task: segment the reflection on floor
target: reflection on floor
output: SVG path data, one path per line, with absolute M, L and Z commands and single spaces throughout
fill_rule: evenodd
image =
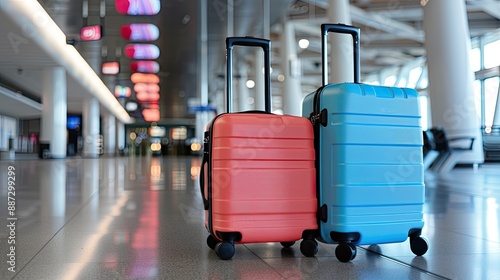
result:
M 222 262 L 206 244 L 207 232 L 204 227 L 202 203 L 197 178 L 201 161 L 196 157 L 118 158 L 0 161 L 0 217 L 4 225 L 0 226 L 0 279 L 265 279 L 499 279 L 500 271 L 500 165 L 486 164 L 478 169 L 456 169 L 446 175 L 426 174 L 425 226 L 422 235 L 429 241 L 429 251 L 422 257 L 415 257 L 410 250 L 408 242 L 359 247 L 356 259 L 349 263 L 341 263 L 335 258 L 335 245 L 320 244 L 320 251 L 315 258 L 303 258 L 297 244 L 289 249 L 283 249 L 280 244 L 261 244 L 237 245 L 234 259 Z M 15 212 L 13 217 L 8 211 L 8 183 L 15 174 Z M 7 262 L 13 258 L 7 241 L 15 239 L 15 273 L 8 270 L 12 263 Z M 15 232 L 11 232 L 6 225 L 15 221 Z M 15 171 L 9 175 L 9 166 L 15 167 Z

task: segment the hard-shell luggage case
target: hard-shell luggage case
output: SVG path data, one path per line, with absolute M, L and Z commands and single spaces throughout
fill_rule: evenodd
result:
M 205 224 L 209 232 L 207 243 L 221 259 L 231 259 L 235 252 L 234 243 L 281 242 L 286 248 L 303 238 L 300 246 L 301 252 L 307 256 L 314 256 L 319 249 L 315 236 L 317 225 L 316 213 L 317 211 L 314 136 L 313 127 L 308 119 L 298 116 L 280 115 L 270 114 L 270 40 L 248 37 L 232 37 L 226 39 L 227 55 L 227 111 L 231 113 L 232 85 L 232 50 L 234 45 L 262 47 L 265 54 L 265 101 L 266 111 L 254 111 L 220 114 L 213 119 L 205 133 L 203 162 L 201 167 L 200 184 L 205 210 Z
M 422 147 L 422 133 L 417 92 L 413 89 L 365 85 L 359 83 L 359 28 L 340 24 L 323 24 L 322 29 L 322 42 L 323 86 L 316 91 L 307 95 L 303 103 L 303 116 L 310 117 L 315 129 L 317 155 L 318 207 L 319 240 L 326 243 L 337 243 L 336 256 L 340 261 L 347 262 L 355 258 L 357 245 L 363 245 L 402 242 L 409 237 L 411 250 L 417 255 L 422 255 L 428 250 L 427 242 L 420 236 L 423 226 L 424 178 Z M 330 31 L 351 34 L 354 42 L 355 83 L 327 84 L 327 36 Z

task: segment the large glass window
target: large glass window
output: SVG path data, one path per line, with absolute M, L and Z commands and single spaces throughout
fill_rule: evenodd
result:
M 374 81 L 365 82 L 368 84 L 372 85 L 376 85 L 376 86 L 380 85 L 380 82 L 377 80 L 372 80 Z
M 500 65 L 500 40 L 496 40 L 496 41 L 489 43 L 484 46 L 484 66 L 486 69 Z
M 470 66 L 473 72 L 474 71 L 479 71 L 481 68 L 481 63 L 480 50 L 479 48 L 475 48 L 470 51 Z
M 391 75 L 389 76 L 384 79 L 384 84 L 382 85 L 386 86 L 390 86 L 391 87 L 395 85 L 397 79 L 396 75 Z
M 428 97 L 424 95 L 420 95 L 419 98 L 421 119 L 421 124 L 422 130 L 427 130 L 429 125 Z
M 415 88 L 418 81 L 422 73 L 422 67 L 417 67 L 410 70 L 409 75 L 407 86 L 407 87 L 411 88 Z
M 400 78 L 397 85 L 399 87 L 406 87 L 407 85 L 407 78 L 405 77 L 400 77 Z
M 484 114 L 485 118 L 485 125 L 487 128 L 492 126 L 494 117 L 498 94 L 500 78 L 498 77 L 495 77 L 484 80 L 485 92 L 485 110 Z
M 379 80 L 378 75 L 368 75 L 363 82 L 363 83 L 371 85 L 380 85 L 380 84 Z
M 421 77 L 419 82 L 418 83 L 417 87 L 421 89 L 424 89 L 428 87 L 428 77 L 427 72 L 426 70 L 423 74 L 422 72 L 422 77 Z

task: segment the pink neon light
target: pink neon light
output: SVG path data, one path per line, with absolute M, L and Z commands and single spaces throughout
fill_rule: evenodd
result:
M 148 73 L 158 73 L 160 68 L 160 66 L 158 62 L 154 61 L 134 61 L 136 62 L 131 62 L 130 67 L 131 71 L 135 72 Z
M 120 30 L 121 35 L 125 40 L 136 41 L 153 41 L 159 39 L 159 31 L 158 27 L 152 24 L 137 24 L 133 23 L 135 24 L 130 24 L 122 26 Z
M 139 92 L 157 93 L 161 90 L 160 89 L 159 85 L 150 83 L 138 83 L 134 85 L 134 91 Z
M 137 92 L 136 95 L 137 100 L 138 100 L 141 102 L 150 102 L 157 101 L 161 98 L 160 97 L 159 93 L 138 92 Z
M 125 54 L 128 58 L 137 59 L 156 59 L 158 58 L 160 54 L 160 50 L 159 49 L 156 45 L 150 44 L 129 44 L 125 46 L 124 50 Z
M 100 40 L 101 38 L 101 26 L 99 25 L 95 25 L 91 26 L 84 26 L 81 30 L 81 34 L 80 34 L 82 42 L 83 41 L 91 41 Z
M 160 0 L 115 0 L 115 5 L 117 12 L 121 14 L 134 15 L 155 15 L 159 13 L 161 6 Z

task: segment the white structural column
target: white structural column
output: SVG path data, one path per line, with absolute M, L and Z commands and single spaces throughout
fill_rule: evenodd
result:
M 99 154 L 98 146 L 100 110 L 98 100 L 94 97 L 89 96 L 84 98 L 83 105 L 83 113 L 82 111 L 83 119 L 82 125 L 83 129 L 83 155 L 86 157 L 97 157 Z
M 200 20 L 199 21 L 200 38 L 198 48 L 198 77 L 197 87 L 199 101 L 199 105 L 204 106 L 209 106 L 209 101 L 208 94 L 209 90 L 208 71 L 209 73 L 208 62 L 208 6 L 207 1 L 202 0 L 198 0 Z M 206 126 L 209 121 L 209 113 L 205 111 L 196 111 L 196 117 L 195 136 L 198 141 L 203 142 L 204 134 Z
M 103 122 L 103 128 L 104 154 L 110 155 L 114 155 L 115 154 L 116 144 L 116 120 L 115 116 L 108 112 L 107 111 L 104 115 Z
M 248 102 L 249 94 L 249 90 L 246 84 L 246 83 L 248 79 L 248 68 L 246 64 L 243 64 L 239 65 L 239 71 L 240 77 L 238 81 L 238 89 L 237 91 L 233 91 L 235 94 L 236 99 L 238 102 L 238 110 L 241 111 L 245 111 L 250 110 L 249 104 Z
M 124 123 L 120 122 L 117 122 L 116 125 L 116 132 L 117 148 L 119 152 L 123 152 L 125 148 L 126 138 L 125 131 L 125 127 Z
M 96 157 L 99 155 L 98 140 L 100 129 L 100 108 L 98 99 L 89 95 L 83 99 L 82 114 L 83 120 L 82 124 L 83 132 L 82 130 L 83 142 L 83 156 L 88 157 Z M 100 73 L 101 61 L 101 41 L 92 41 L 90 42 L 86 42 L 81 45 L 80 51 L 93 70 L 97 73 Z
M 42 107 L 41 130 L 40 142 L 50 144 L 50 152 L 52 158 L 66 158 L 67 144 L 67 91 L 66 72 L 64 68 L 59 66 L 44 69 L 42 72 L 43 77 L 42 84 Z
M 264 93 L 265 89 L 264 72 L 264 54 L 262 49 L 258 48 L 255 53 L 255 62 L 254 66 L 255 80 L 255 86 L 253 90 L 254 94 L 254 110 L 265 110 L 265 97 Z M 262 28 L 263 32 L 262 34 L 262 38 L 270 39 L 270 0 L 262 0 L 262 9 L 263 13 L 262 20 Z
M 470 38 L 465 5 L 464 1 L 445 0 L 429 1 L 424 8 L 423 28 L 426 34 L 425 44 L 427 56 L 429 83 L 428 89 L 431 103 L 432 125 L 444 127 L 448 138 L 466 136 L 475 138 L 473 151 L 462 153 L 456 163 L 482 163 L 484 160 L 479 120 L 476 114 L 473 92 L 473 73 L 470 67 L 469 57 L 470 45 Z
M 297 116 L 301 116 L 301 103 L 302 99 L 300 62 L 297 57 L 295 30 L 294 25 L 288 21 L 283 21 L 283 29 L 281 35 L 281 59 L 282 63 L 281 67 L 285 78 L 283 85 L 283 113 Z
M 116 145 L 116 120 L 115 116 L 108 112 L 104 112 L 103 117 L 103 136 L 104 154 L 111 155 L 115 155 Z M 101 78 L 111 92 L 114 92 L 114 88 L 116 83 L 116 76 L 109 75 L 105 75 Z
M 352 37 L 348 34 L 338 34 L 330 33 L 328 36 L 331 48 L 328 57 L 330 73 L 328 83 L 333 83 L 352 82 L 354 78 L 354 73 L 352 41 Z M 327 12 L 330 23 L 341 23 L 351 25 L 351 20 L 350 5 L 348 0 L 329 0 L 329 4 Z
M 261 48 L 257 48 L 255 55 L 255 85 L 254 90 L 255 96 L 254 100 L 255 102 L 255 110 L 265 110 L 265 95 L 264 90 L 265 92 L 264 69 L 264 53 Z

